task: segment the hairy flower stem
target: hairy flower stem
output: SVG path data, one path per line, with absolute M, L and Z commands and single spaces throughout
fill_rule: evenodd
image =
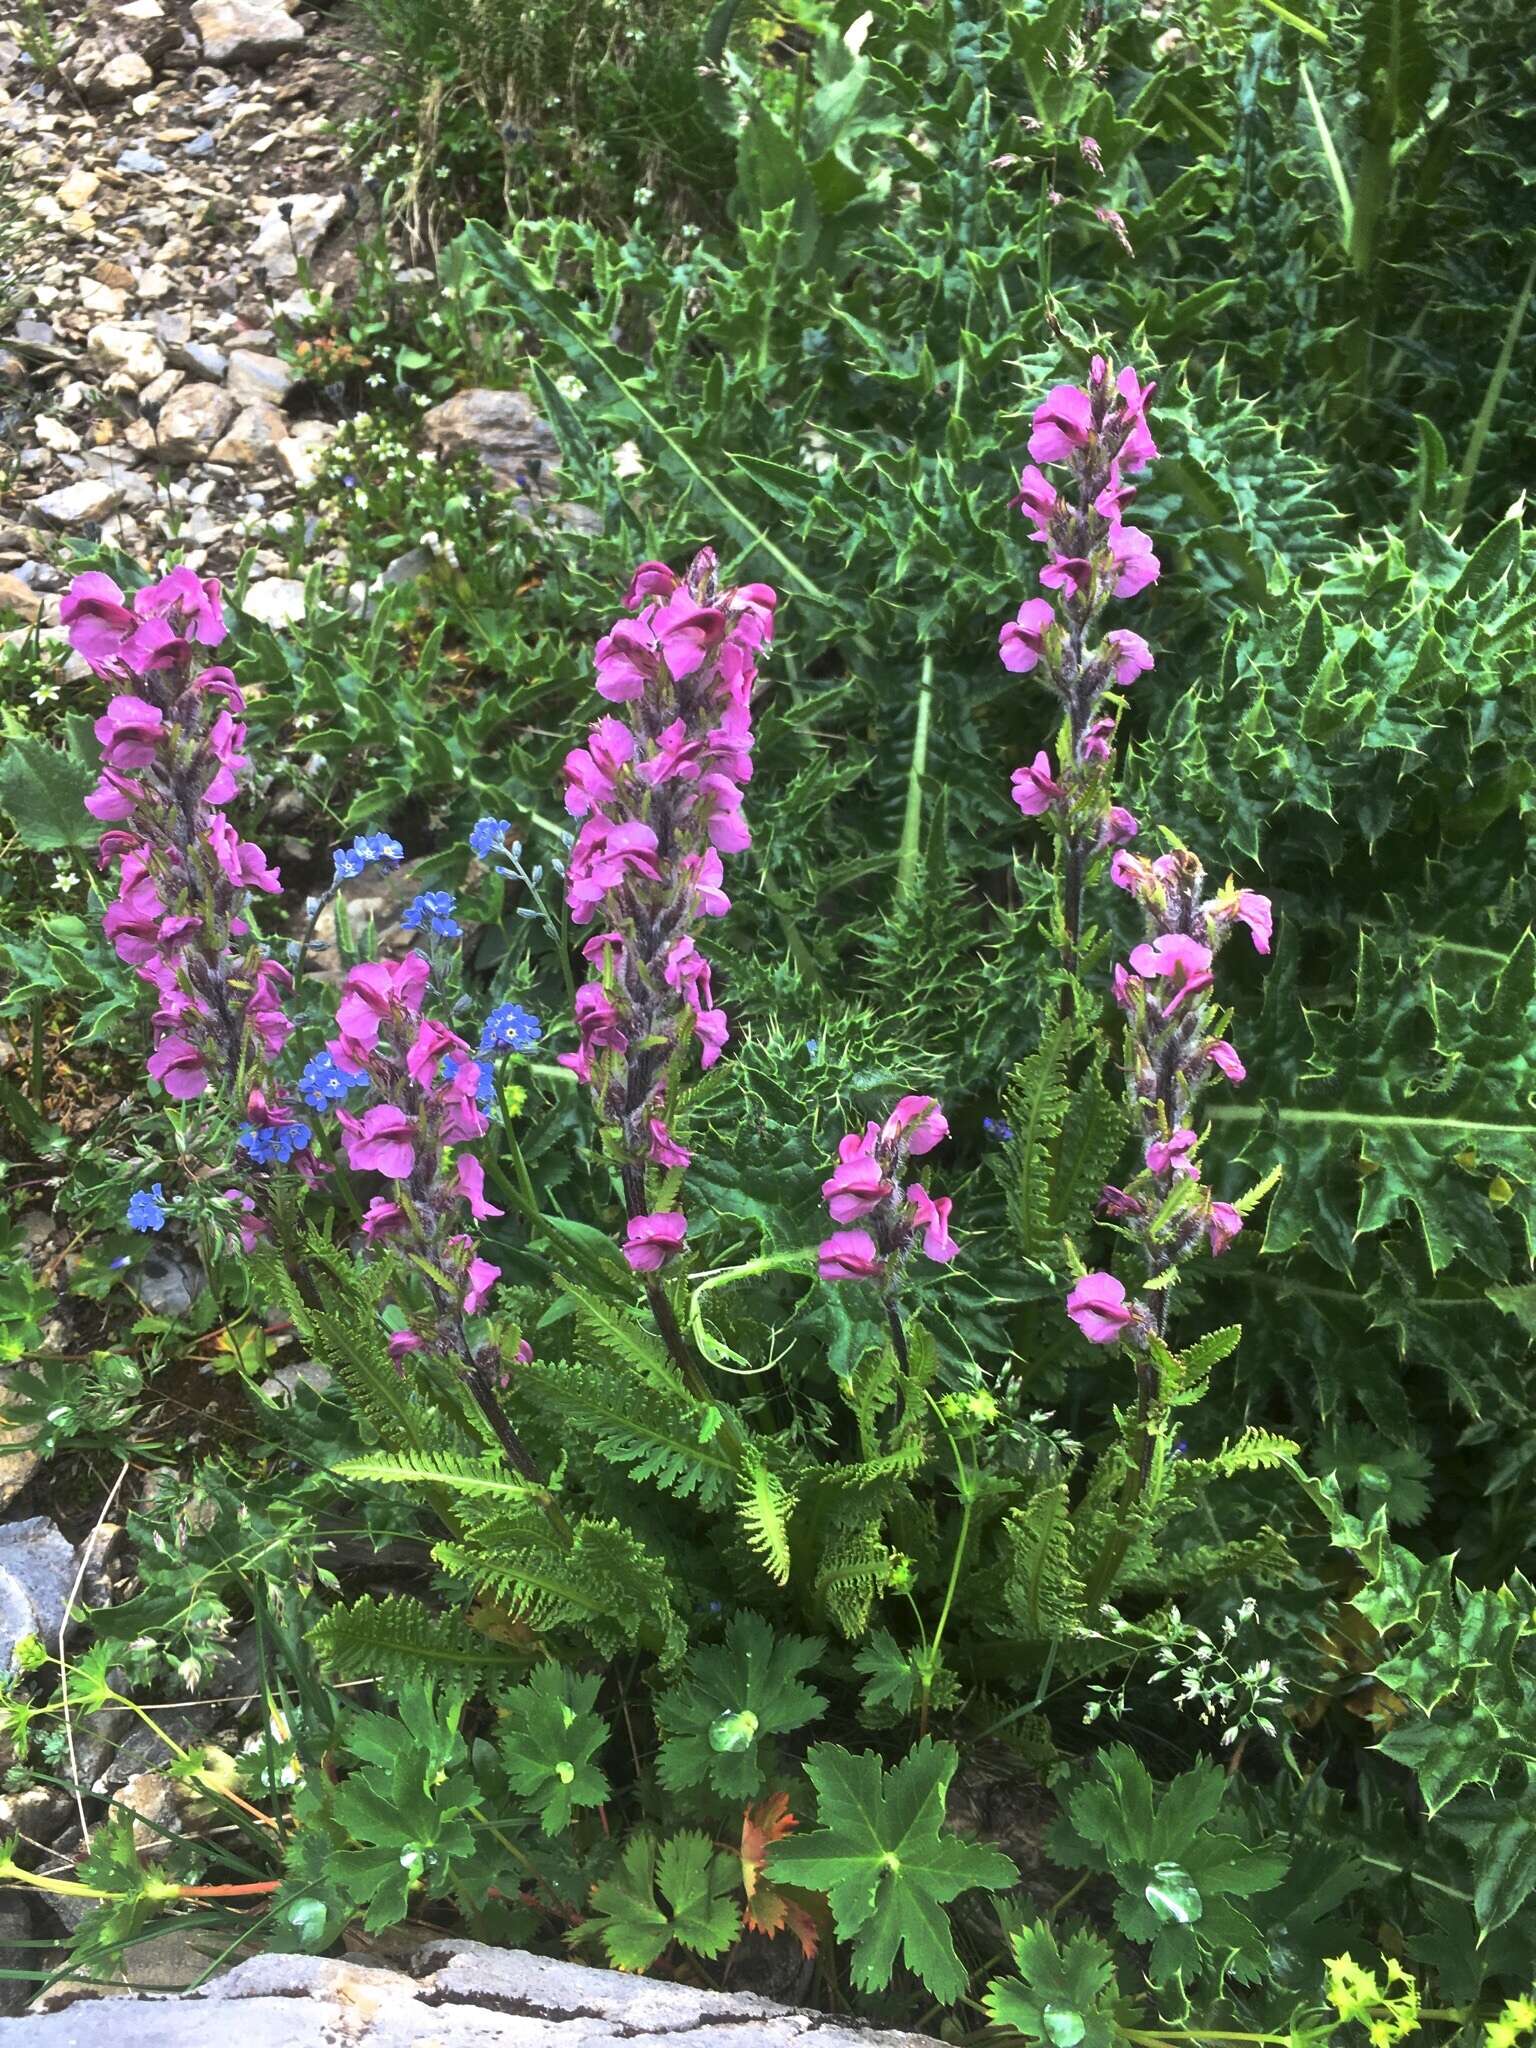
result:
M 919 686 L 912 754 L 909 767 L 902 832 L 898 860 L 896 899 L 898 905 L 905 905 L 916 892 L 920 869 L 923 784 L 926 776 L 932 714 L 934 657 L 929 653 L 924 655 Z

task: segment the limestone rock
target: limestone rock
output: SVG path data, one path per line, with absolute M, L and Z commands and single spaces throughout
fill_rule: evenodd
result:
M 935 2048 L 930 2037 L 872 2030 L 749 1995 L 713 1992 L 450 1939 L 432 1944 L 407 1959 L 405 1968 L 304 1956 L 270 1954 L 252 1957 L 179 2001 L 157 1998 L 60 2005 L 72 1988 L 63 1984 L 49 1995 L 55 2010 L 13 2021 L 6 2048 L 205 2048 L 210 2041 L 237 2040 L 246 2048 L 412 2048 L 673 2048 L 683 2036 L 702 2048 L 822 2048 Z
M 37 498 L 32 507 L 33 513 L 48 524 L 68 530 L 99 522 L 117 509 L 126 495 L 125 485 L 103 478 L 87 477 Z
M 475 388 L 461 392 L 424 414 L 421 425 L 426 439 L 446 454 L 475 453 L 503 488 L 519 488 L 519 479 L 559 463 L 559 447 L 552 432 L 526 396 L 518 391 Z
M 298 193 L 275 201 L 264 215 L 249 254 L 263 270 L 269 283 L 285 282 L 297 277 L 299 262 L 310 259 L 347 204 L 342 194 Z
M 285 50 L 296 47 L 304 41 L 304 31 L 277 0 L 194 0 L 191 12 L 200 37 L 205 61 L 217 67 L 234 63 L 265 64 Z
M 7 613 L 29 624 L 36 622 L 42 616 L 43 598 L 18 576 L 7 572 L 0 572 L 0 612 Z M 0 1506 L 6 1504 L 0 1498 Z
M 242 409 L 237 398 L 217 384 L 190 383 L 175 392 L 166 400 L 158 422 L 158 455 L 172 463 L 187 463 L 208 455 L 232 427 Z
M 246 407 L 240 412 L 227 432 L 210 451 L 212 460 L 240 467 L 256 467 L 268 458 L 288 435 L 288 422 L 281 410 L 268 403 L 259 402 Z
M 241 608 L 245 614 L 276 630 L 301 621 L 305 615 L 305 584 L 300 578 L 268 577 L 248 586 Z
M 288 439 L 281 443 L 277 452 L 279 460 L 297 486 L 305 488 L 315 481 L 320 454 L 334 437 L 336 429 L 328 423 L 316 420 L 304 420 L 294 423 Z
M 103 322 L 91 328 L 87 337 L 87 349 L 92 358 L 110 372 L 121 372 L 136 386 L 148 385 L 166 369 L 166 359 L 159 345 L 147 330 L 122 324 Z
M 230 351 L 226 376 L 227 389 L 244 405 L 263 401 L 281 406 L 296 380 L 280 359 L 237 348 Z

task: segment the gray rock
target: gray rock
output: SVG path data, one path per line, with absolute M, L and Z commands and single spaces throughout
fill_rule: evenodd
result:
M 198 383 L 183 386 L 166 400 L 158 421 L 158 455 L 167 462 L 186 463 L 208 454 L 231 427 L 242 408 L 236 397 L 216 384 Z
M 194 0 L 191 12 L 200 37 L 205 61 L 213 66 L 234 63 L 265 64 L 285 50 L 302 44 L 305 32 L 278 0 Z
M 116 159 L 116 168 L 130 174 L 158 176 L 167 170 L 166 161 L 152 152 L 134 146 L 122 151 Z
M 140 1302 L 149 1314 L 174 1319 L 187 1313 L 203 1290 L 204 1280 L 201 1269 L 171 1247 L 156 1243 L 136 1261 L 131 1274 Z
M 282 405 L 295 381 L 293 375 L 279 359 L 236 347 L 229 354 L 226 383 L 229 390 L 243 405 L 261 402 Z
M 428 549 L 417 546 L 392 559 L 380 574 L 380 583 L 388 587 L 400 587 L 420 579 L 431 572 L 435 559 Z
M 269 459 L 288 433 L 288 422 L 281 410 L 271 404 L 259 402 L 245 407 L 211 451 L 211 460 L 243 468 L 256 467 Z
M 715 1993 L 459 1941 L 440 1941 L 416 1952 L 402 1969 L 356 1962 L 270 1954 L 251 1958 L 176 2003 L 153 1998 L 101 2007 L 79 2002 L 16 2022 L 6 2048 L 205 2048 L 210 2041 L 238 2040 L 244 2048 L 428 2048 L 606 2048 L 606 2044 L 669 2048 L 685 2034 L 690 2048 L 791 2048 L 814 2037 L 814 2048 L 934 2048 L 929 2036 L 879 2032 L 746 1995 Z
M 202 159 L 212 155 L 216 145 L 216 139 L 211 131 L 204 130 L 181 145 L 182 153 L 192 159 Z
M 41 1970 L 41 1952 L 28 1946 L 36 1937 L 29 1899 L 19 1891 L 0 1901 L 0 1971 Z M 22 2012 L 32 1997 L 34 1985 L 16 1978 L 0 1976 L 0 2017 L 11 2017 Z
M 0 1526 L 0 1671 L 11 1669 L 16 1645 L 24 1637 L 35 1634 L 52 1652 L 56 1651 L 77 1569 L 74 1549 L 47 1518 L 37 1517 Z
M 115 484 L 103 478 L 88 477 L 37 498 L 31 509 L 45 523 L 67 530 L 102 521 L 124 501 L 125 489 L 121 483 Z
M 502 488 L 520 487 L 520 480 L 558 464 L 559 448 L 552 431 L 523 392 L 474 388 L 461 392 L 424 414 L 421 424 L 424 437 L 444 454 L 476 454 Z
M 181 367 L 214 382 L 222 381 L 227 371 L 228 359 L 224 352 L 212 343 L 188 342 L 171 345 L 168 350 L 171 360 Z

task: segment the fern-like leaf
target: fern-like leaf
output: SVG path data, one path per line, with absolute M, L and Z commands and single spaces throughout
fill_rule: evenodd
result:
M 720 1429 L 721 1411 L 698 1401 L 684 1390 L 653 1382 L 638 1393 L 632 1368 L 626 1373 L 604 1364 L 580 1365 L 539 1360 L 518 1369 L 514 1398 L 536 1402 L 543 1414 L 559 1416 L 562 1425 L 580 1433 L 602 1459 L 626 1469 L 633 1480 L 648 1482 L 682 1499 L 696 1494 L 701 1507 L 715 1507 L 735 1481 L 731 1435 Z
M 758 1447 L 748 1445 L 742 1459 L 738 1505 L 748 1543 L 776 1585 L 787 1585 L 791 1567 L 789 1518 L 794 1509 L 796 1496 L 766 1464 Z
M 503 1466 L 498 1467 L 448 1452 L 403 1452 L 343 1461 L 331 1469 L 340 1477 L 381 1483 L 440 1488 L 476 1497 L 521 1500 L 541 1497 L 542 1490 Z
M 1083 1619 L 1084 1585 L 1074 1566 L 1072 1552 L 1072 1519 L 1067 1484 L 1063 1481 L 1040 1489 L 1024 1507 L 1009 1513 L 1002 1528 L 1009 1555 L 1004 1595 L 1010 1612 L 1032 1640 L 1052 1639 L 1071 1634 Z
M 824 1551 L 815 1582 L 816 1593 L 826 1611 L 843 1635 L 855 1640 L 865 1632 L 873 1602 L 888 1582 L 891 1552 L 881 1539 L 879 1523 L 870 1523 L 833 1537 Z
M 332 1608 L 309 1632 L 308 1639 L 334 1679 L 345 1681 L 375 1678 L 394 1689 L 431 1675 L 469 1687 L 520 1675 L 528 1660 L 503 1652 L 456 1616 L 432 1611 L 420 1601 L 403 1595 L 379 1599 L 369 1594 L 349 1605 Z

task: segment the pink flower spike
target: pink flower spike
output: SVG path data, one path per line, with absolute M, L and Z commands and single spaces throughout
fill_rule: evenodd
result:
M 949 1219 L 953 1201 L 950 1197 L 931 1198 L 920 1184 L 911 1184 L 906 1191 L 906 1200 L 912 1208 L 914 1228 L 921 1231 L 924 1255 L 936 1263 L 947 1264 L 958 1255 L 958 1247 L 949 1232 Z
M 881 1280 L 884 1268 L 873 1239 L 867 1231 L 846 1230 L 833 1233 L 818 1246 L 819 1275 L 823 1280 L 833 1282 L 852 1280 Z
M 644 1272 L 656 1271 L 682 1248 L 687 1230 L 686 1217 L 680 1212 L 673 1211 L 636 1216 L 629 1220 L 623 1253 L 633 1270 Z
M 1096 1344 L 1114 1343 L 1137 1319 L 1135 1312 L 1127 1303 L 1124 1285 L 1110 1273 L 1090 1272 L 1076 1282 L 1067 1298 L 1067 1313 L 1087 1340 Z
M 1134 368 L 1128 365 L 1121 369 L 1117 379 L 1117 388 L 1125 406 L 1125 419 L 1130 422 L 1130 431 L 1122 447 L 1119 458 L 1128 470 L 1135 472 L 1157 459 L 1158 452 L 1146 422 L 1146 409 L 1156 388 L 1155 383 L 1141 384 Z
M 475 1256 L 470 1261 L 467 1272 L 467 1287 L 462 1306 L 465 1314 L 472 1315 L 479 1313 L 501 1274 L 501 1267 Z
M 1074 385 L 1062 384 L 1054 387 L 1035 410 L 1029 444 L 1030 457 L 1036 462 L 1067 462 L 1075 451 L 1087 445 L 1093 430 L 1092 404 L 1088 393 Z
M 1207 1222 L 1207 1228 L 1212 1256 L 1219 1256 L 1226 1251 L 1243 1228 L 1243 1217 L 1232 1204 L 1212 1201 Z
M 472 1153 L 460 1153 L 456 1161 L 457 1188 L 469 1204 L 471 1215 L 477 1221 L 504 1215 L 504 1210 L 486 1200 L 484 1193 L 485 1174 L 482 1162 Z
M 1104 645 L 1110 656 L 1116 681 L 1122 688 L 1130 686 L 1139 674 L 1150 671 L 1155 664 L 1149 645 L 1141 635 L 1126 629 L 1117 629 L 1106 634 Z
M 1046 599 L 1030 598 L 1023 601 L 1014 620 L 1006 622 L 999 631 L 999 653 L 1003 666 L 1013 673 L 1030 673 L 1044 657 L 1044 637 L 1056 625 L 1056 612 Z
M 1206 1056 L 1228 1081 L 1239 1086 L 1246 1078 L 1247 1070 L 1235 1048 L 1228 1040 L 1218 1040 L 1209 1045 L 1206 1050 Z
M 899 1100 L 881 1128 L 879 1142 L 882 1148 L 889 1148 L 901 1139 L 911 1156 L 922 1156 L 932 1151 L 949 1136 L 949 1126 L 935 1098 L 928 1095 L 906 1095 Z
M 1020 767 L 1013 772 L 1011 783 L 1013 801 L 1026 816 L 1040 816 L 1065 803 L 1064 791 L 1052 775 L 1050 757 L 1041 749 L 1031 764 Z

